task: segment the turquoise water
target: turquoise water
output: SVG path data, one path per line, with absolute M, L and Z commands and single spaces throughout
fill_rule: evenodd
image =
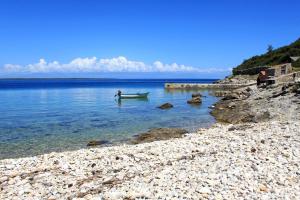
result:
M 158 127 L 181 127 L 193 131 L 201 127 L 207 127 L 214 123 L 214 119 L 209 113 L 208 107 L 217 101 L 216 97 L 211 96 L 208 91 L 201 91 L 202 94 L 207 96 L 199 107 L 186 104 L 193 91 L 185 91 L 179 90 L 169 91 L 164 89 L 164 84 L 167 80 L 0 80 L 0 159 L 36 155 L 55 151 L 72 150 L 86 147 L 87 142 L 91 140 L 107 140 L 113 143 L 125 142 L 136 134 Z M 113 97 L 119 88 L 125 93 L 150 92 L 148 100 L 139 100 L 131 99 L 119 101 Z M 167 110 L 162 110 L 155 108 L 166 101 L 173 104 L 174 108 Z M 173 82 L 212 82 L 213 80 L 168 80 Z

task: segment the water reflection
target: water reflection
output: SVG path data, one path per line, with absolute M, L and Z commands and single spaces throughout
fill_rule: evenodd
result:
M 120 108 L 124 102 L 124 104 L 131 102 L 129 103 L 136 102 L 148 102 L 149 100 L 147 96 L 146 98 L 142 98 L 130 99 L 124 99 L 118 98 L 115 100 L 117 103 Z
M 166 94 L 170 93 L 171 94 L 179 93 L 182 94 L 187 93 L 200 92 L 204 92 L 209 91 L 211 90 L 203 89 L 169 89 L 165 88 L 164 90 Z

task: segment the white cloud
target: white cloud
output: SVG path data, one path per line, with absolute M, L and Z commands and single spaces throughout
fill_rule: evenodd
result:
M 144 72 L 151 71 L 151 66 L 147 66 L 145 63 L 137 61 L 131 61 L 126 58 L 122 56 L 118 56 L 120 57 L 109 59 L 100 59 L 99 64 L 102 68 L 103 71 L 114 72 Z
M 44 59 L 40 59 L 38 63 L 30 64 L 24 66 L 11 64 L 5 64 L 1 71 L 8 72 L 28 72 L 32 73 L 63 72 L 200 72 L 204 73 L 219 72 L 223 72 L 231 70 L 229 69 L 205 68 L 206 69 L 189 66 L 181 65 L 176 63 L 170 64 L 165 64 L 159 61 L 156 61 L 152 64 L 148 65 L 143 62 L 139 61 L 132 61 L 122 56 L 117 57 L 109 59 L 99 59 L 95 57 L 87 58 L 77 58 L 68 63 L 64 64 L 59 63 L 58 61 L 48 62 Z
M 5 64 L 3 68 L 4 71 L 11 72 L 18 72 L 23 70 L 22 67 L 23 66 L 10 64 Z

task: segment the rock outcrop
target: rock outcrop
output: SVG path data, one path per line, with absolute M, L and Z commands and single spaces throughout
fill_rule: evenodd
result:
M 201 104 L 202 102 L 202 100 L 200 96 L 196 97 L 194 97 L 186 102 L 189 104 Z
M 284 115 L 295 112 L 298 109 L 293 102 L 297 102 L 298 83 L 288 83 L 286 84 L 279 84 L 270 85 L 264 88 L 258 88 L 254 86 L 249 87 L 231 91 L 231 92 L 226 94 L 219 102 L 214 105 L 211 114 L 215 117 L 217 121 L 231 123 L 235 124 L 236 123 L 253 122 L 257 123 L 260 122 L 264 122 L 274 118 L 278 118 L 284 114 Z M 291 114 L 290 114 L 290 116 L 296 116 Z
M 253 119 L 255 115 L 249 110 L 249 104 L 245 102 L 241 103 L 235 104 L 227 100 L 225 101 L 221 101 L 218 103 L 214 105 L 214 109 L 210 113 L 215 117 L 217 121 L 222 122 L 231 123 L 233 124 L 247 122 L 253 122 Z

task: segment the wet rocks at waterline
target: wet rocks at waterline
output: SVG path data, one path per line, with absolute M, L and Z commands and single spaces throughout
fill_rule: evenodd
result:
M 133 139 L 132 143 L 135 144 L 143 143 L 147 142 L 151 142 L 159 140 L 167 140 L 171 138 L 181 138 L 183 135 L 188 133 L 188 131 L 184 129 L 178 128 L 153 128 L 146 132 L 138 135 Z
M 110 141 L 104 140 L 92 140 L 88 142 L 87 145 L 88 146 L 95 146 L 104 145 L 111 144 Z

